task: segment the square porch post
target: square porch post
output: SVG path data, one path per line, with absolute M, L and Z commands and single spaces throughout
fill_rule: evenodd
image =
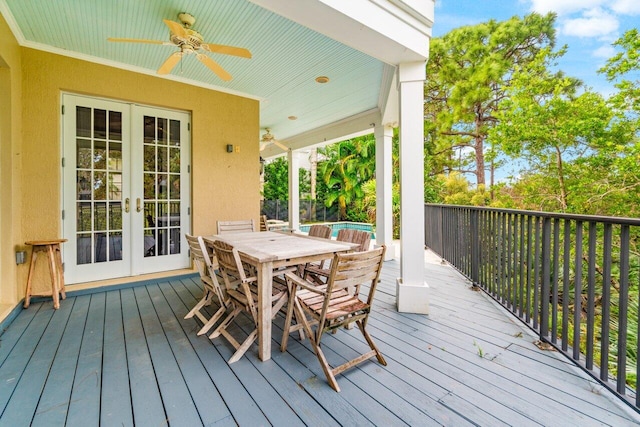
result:
M 289 228 L 292 230 L 299 230 L 300 218 L 299 212 L 300 210 L 299 183 L 299 166 L 300 168 L 299 154 L 291 149 L 289 149 L 287 154 L 288 160 L 288 175 L 289 197 L 288 205 L 289 221 Z
M 376 143 L 376 231 L 375 235 L 376 247 L 384 244 L 387 248 L 385 255 L 385 260 L 390 260 L 395 258 L 395 247 L 393 244 L 393 223 L 392 200 L 392 168 L 393 164 L 392 153 L 392 147 L 393 127 L 386 125 L 376 125 L 374 131 Z
M 400 203 L 401 277 L 397 279 L 397 303 L 399 311 L 428 314 L 429 309 L 428 298 L 428 287 L 424 279 L 424 130 L 424 82 L 426 78 L 426 61 L 400 63 L 398 71 L 400 114 Z

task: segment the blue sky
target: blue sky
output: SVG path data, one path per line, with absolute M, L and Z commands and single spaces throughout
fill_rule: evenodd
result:
M 612 84 L 596 72 L 616 52 L 611 44 L 627 30 L 640 27 L 640 0 L 436 0 L 433 37 L 441 36 L 455 28 L 467 25 L 472 25 L 492 19 L 500 21 L 508 19 L 515 15 L 521 16 L 534 11 L 543 14 L 552 11 L 558 15 L 556 22 L 557 46 L 568 45 L 568 51 L 559 63 L 559 67 L 568 75 L 579 78 L 594 90 L 606 95 L 610 94 L 613 90 Z

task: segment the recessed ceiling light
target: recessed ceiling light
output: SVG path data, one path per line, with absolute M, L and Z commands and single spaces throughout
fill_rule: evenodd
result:
M 325 76 L 319 76 L 314 80 L 318 83 L 323 84 L 329 82 L 329 78 Z
M 293 116 L 288 116 L 288 119 L 291 120 L 297 120 L 297 116 L 295 116 L 291 115 Z

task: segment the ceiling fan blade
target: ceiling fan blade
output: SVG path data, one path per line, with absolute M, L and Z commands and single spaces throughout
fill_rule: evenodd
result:
M 188 38 L 185 28 L 180 24 L 174 21 L 173 21 L 165 19 L 163 21 L 169 28 L 172 33 L 177 36 L 183 38 Z
M 138 43 L 159 44 L 165 44 L 172 45 L 174 44 L 162 41 L 154 40 L 140 39 L 120 38 L 116 38 L 110 37 L 106 39 L 111 42 L 129 42 Z
M 198 60 L 199 60 L 206 66 L 219 76 L 222 80 L 229 81 L 232 79 L 232 76 L 226 71 L 217 63 L 205 54 L 198 53 L 196 56 Z
M 217 53 L 236 56 L 246 58 L 251 58 L 252 56 L 251 52 L 247 49 L 233 46 L 221 45 L 208 43 L 204 43 L 200 46 L 206 50 L 213 53 Z
M 268 142 L 264 142 L 260 144 L 260 149 L 258 150 L 262 151 L 266 148 L 269 143 Z
M 170 73 L 173 68 L 175 67 L 182 57 L 182 52 L 178 51 L 170 55 L 160 67 L 157 71 L 157 74 L 166 74 Z
M 283 150 L 286 151 L 290 150 L 289 149 L 288 147 L 276 140 L 271 141 L 277 146 Z

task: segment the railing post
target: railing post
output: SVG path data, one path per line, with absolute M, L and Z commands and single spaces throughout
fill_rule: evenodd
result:
M 542 256 L 542 286 L 540 298 L 541 311 L 540 330 L 540 336 L 541 340 L 548 341 L 549 331 L 549 302 L 550 280 L 550 265 L 551 243 L 551 218 L 547 217 L 543 217 Z
M 476 209 L 470 211 L 470 229 L 469 231 L 471 235 L 471 278 L 473 286 L 475 287 L 479 286 L 480 254 L 479 223 L 479 213 Z

